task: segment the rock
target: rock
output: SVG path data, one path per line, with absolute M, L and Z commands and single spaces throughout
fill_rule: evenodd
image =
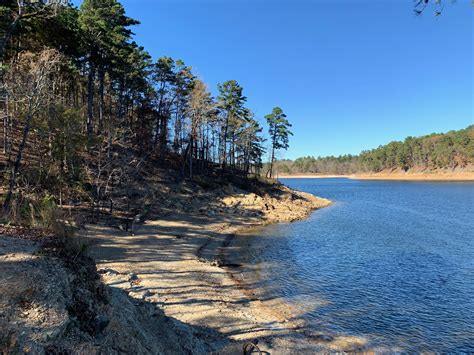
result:
M 131 282 L 139 279 L 137 275 L 133 273 L 129 273 L 131 274 L 128 274 L 128 281 Z
M 330 335 L 318 332 L 305 332 L 306 337 L 311 338 L 309 339 L 314 340 L 320 342 L 330 342 L 334 340 L 334 337 Z
M 105 274 L 109 276 L 116 275 L 117 275 L 120 273 L 115 270 L 108 268 L 104 268 L 106 269 L 102 269 L 98 270 L 98 273 L 101 274 Z
M 212 260 L 210 263 L 211 266 L 214 266 L 221 267 L 223 264 L 222 260 L 215 258 L 217 259 Z
M 143 295 L 144 298 L 148 298 L 154 296 L 155 294 L 155 293 L 148 290 L 146 290 Z
M 145 300 L 149 302 L 159 303 L 159 300 L 155 293 L 148 290 L 138 289 L 136 289 L 131 291 L 128 294 L 129 296 L 135 299 L 141 300 Z

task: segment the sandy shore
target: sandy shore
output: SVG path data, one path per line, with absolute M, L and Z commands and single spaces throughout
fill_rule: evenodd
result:
M 297 179 L 306 178 L 344 178 L 364 180 L 395 180 L 418 181 L 474 181 L 474 172 L 461 172 L 457 173 L 443 172 L 437 172 L 435 173 L 384 173 L 362 174 L 340 175 L 324 175 L 318 174 L 296 175 L 281 175 L 277 178 L 299 178 Z
M 290 306 L 250 284 L 243 283 L 240 275 L 250 269 L 232 264 L 231 256 L 235 253 L 241 253 L 246 243 L 232 243 L 235 234 L 252 227 L 275 222 L 288 222 L 307 217 L 313 210 L 329 205 L 331 201 L 284 188 L 261 197 L 241 191 L 228 191 L 219 200 L 219 209 L 212 203 L 204 202 L 205 208 L 197 206 L 187 213 L 170 213 L 159 218 L 155 215 L 131 235 L 114 228 L 102 226 L 88 226 L 87 234 L 96 241 L 92 253 L 107 285 L 125 290 L 130 296 L 151 302 L 162 308 L 166 315 L 188 324 L 217 333 L 232 342 L 220 352 L 240 354 L 243 342 L 258 339 L 260 348 L 273 354 L 295 352 L 333 351 L 356 350 L 364 346 L 366 340 L 355 337 L 335 336 L 305 329 L 304 323 Z M 132 287 L 129 282 L 130 274 L 136 275 L 140 285 Z

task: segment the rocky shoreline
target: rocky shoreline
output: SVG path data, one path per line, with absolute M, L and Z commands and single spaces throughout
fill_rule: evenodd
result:
M 252 285 L 244 283 L 237 275 L 246 269 L 232 262 L 231 256 L 239 247 L 231 242 L 242 232 L 255 227 L 273 223 L 297 221 L 305 218 L 316 209 L 331 205 L 330 201 L 303 192 L 295 191 L 281 185 L 274 185 L 252 191 L 244 190 L 231 185 L 226 185 L 219 189 L 205 191 L 196 186 L 183 186 L 181 199 L 157 203 L 161 208 L 149 214 L 149 219 L 141 226 L 137 228 L 133 236 L 118 235 L 111 227 L 89 226 L 89 234 L 97 239 L 93 254 L 100 268 L 107 268 L 108 272 L 103 276 L 105 283 L 124 290 L 132 297 L 153 301 L 169 316 L 189 325 L 211 330 L 229 342 L 226 346 L 213 349 L 224 353 L 241 353 L 243 343 L 258 339 L 260 349 L 272 353 L 287 353 L 293 351 L 306 351 L 348 350 L 360 349 L 365 342 L 357 337 L 332 336 L 319 332 L 309 332 L 304 327 L 304 323 L 284 301 L 267 297 Z M 132 288 L 127 278 L 131 271 L 141 282 Z
M 308 333 L 301 321 L 283 301 L 265 297 L 251 285 L 242 283 L 237 274 L 244 269 L 225 258 L 234 252 L 236 247 L 232 241 L 239 232 L 256 226 L 280 222 L 290 222 L 305 218 L 314 210 L 329 205 L 330 201 L 290 189 L 281 185 L 266 185 L 250 191 L 228 184 L 216 189 L 205 189 L 191 181 L 177 186 L 168 186 L 165 191 L 174 191 L 172 200 L 167 193 L 158 194 L 148 214 L 148 219 L 130 234 L 113 225 L 88 225 L 80 237 L 92 243 L 90 254 L 97 265 L 98 273 L 91 268 L 72 270 L 59 258 L 46 254 L 41 257 L 47 265 L 54 263 L 53 268 L 34 264 L 41 289 L 48 290 L 48 277 L 55 269 L 59 278 L 50 281 L 64 291 L 70 289 L 71 281 L 83 274 L 85 278 L 96 280 L 92 288 L 79 285 L 75 292 L 66 292 L 58 299 L 52 291 L 39 298 L 34 292 L 28 300 L 28 304 L 35 304 L 35 312 L 24 313 L 23 303 L 14 303 L 25 291 L 20 287 L 12 287 L 9 276 L 22 274 L 27 264 L 34 263 L 41 248 L 35 241 L 23 241 L 32 245 L 16 244 L 17 239 L 2 239 L 6 249 L 16 246 L 21 249 L 11 252 L 2 249 L 1 257 L 9 260 L 11 268 L 2 281 L 3 288 L 17 290 L 16 294 L 3 293 L 1 319 L 3 323 L 0 348 L 43 353 L 51 349 L 93 353 L 113 352 L 164 353 L 168 352 L 201 354 L 217 351 L 225 353 L 241 353 L 243 344 L 258 339 L 260 349 L 274 353 L 286 353 L 290 351 L 358 350 L 362 344 L 360 339 Z M 86 323 L 95 325 L 89 333 L 81 328 L 77 316 L 68 305 L 84 301 L 71 296 L 96 292 L 104 283 L 106 287 L 101 299 L 89 305 L 95 309 Z M 61 310 L 60 317 L 51 316 L 53 310 Z

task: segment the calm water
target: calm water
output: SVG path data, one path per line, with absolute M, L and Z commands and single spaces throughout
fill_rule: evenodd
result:
M 363 336 L 370 340 L 370 347 L 400 351 L 474 352 L 474 183 L 388 182 L 361 181 L 344 179 L 283 179 L 284 184 L 336 201 L 333 206 L 316 212 L 307 220 L 291 224 L 266 227 L 257 231 L 260 237 L 255 239 L 251 256 L 253 263 L 257 264 L 259 284 L 264 285 L 272 296 L 283 296 L 300 310 L 312 328 L 336 333 Z

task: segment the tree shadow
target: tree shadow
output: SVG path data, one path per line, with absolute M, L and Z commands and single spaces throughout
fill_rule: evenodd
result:
M 255 272 L 253 266 L 235 262 L 234 255 L 245 254 L 248 243 L 233 243 L 235 235 L 227 231 L 254 227 L 260 223 L 260 219 L 246 216 L 234 206 L 230 210 L 214 215 L 199 213 L 176 213 L 163 216 L 153 215 L 151 220 L 137 227 L 133 236 L 118 229 L 98 225 L 88 227 L 89 238 L 94 242 L 91 253 L 104 273 L 107 284 L 119 288 L 135 298 L 156 304 L 168 315 L 193 326 L 211 328 L 229 341 L 246 341 L 256 337 L 268 340 L 267 349 L 275 340 L 303 348 L 306 341 L 312 349 L 326 350 L 331 348 L 326 346 L 335 336 L 320 332 L 315 336 L 305 328 L 302 311 L 294 309 L 277 297 L 271 288 L 262 289 L 257 282 L 249 282 L 245 274 Z M 343 349 L 362 349 L 360 342 L 352 347 L 348 346 Z

